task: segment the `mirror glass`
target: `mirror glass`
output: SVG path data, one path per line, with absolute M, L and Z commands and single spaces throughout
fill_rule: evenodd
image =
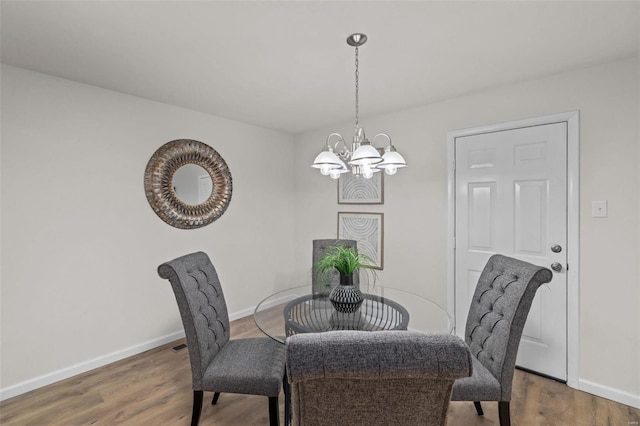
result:
M 213 189 L 211 177 L 203 167 L 193 164 L 186 164 L 177 170 L 173 177 L 173 187 L 177 197 L 185 204 L 194 206 L 202 204 L 210 197 Z

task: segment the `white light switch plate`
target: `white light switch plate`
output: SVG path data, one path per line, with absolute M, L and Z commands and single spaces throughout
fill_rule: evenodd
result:
M 607 205 L 607 201 L 592 201 L 592 217 L 595 218 L 605 218 L 608 216 Z

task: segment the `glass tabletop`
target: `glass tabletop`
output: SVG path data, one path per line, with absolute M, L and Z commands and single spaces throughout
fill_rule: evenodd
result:
M 435 333 L 451 333 L 453 326 L 452 319 L 446 310 L 431 300 L 410 292 L 386 286 L 377 283 L 372 285 L 361 284 L 360 289 L 365 300 L 356 312 L 346 313 L 336 311 L 326 294 L 313 294 L 311 284 L 292 288 L 272 294 L 258 304 L 254 313 L 255 323 L 263 333 L 279 342 L 284 343 L 287 336 L 298 333 L 327 331 L 332 330 L 408 330 Z

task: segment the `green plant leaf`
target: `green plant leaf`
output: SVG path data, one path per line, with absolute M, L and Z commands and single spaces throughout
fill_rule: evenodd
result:
M 350 276 L 360 268 L 371 268 L 374 264 L 372 259 L 365 255 L 357 252 L 356 248 L 339 246 L 331 246 L 327 251 L 318 261 L 313 267 L 313 273 L 319 278 L 327 278 L 336 269 L 342 276 Z

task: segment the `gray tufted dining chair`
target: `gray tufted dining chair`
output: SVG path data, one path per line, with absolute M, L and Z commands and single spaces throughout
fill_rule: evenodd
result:
M 317 239 L 313 241 L 312 266 L 316 264 L 325 253 L 332 247 L 338 246 L 357 249 L 357 243 L 355 240 L 341 239 Z M 322 279 L 318 277 L 314 270 L 312 272 L 312 286 L 313 294 L 329 294 L 332 288 L 339 284 L 339 275 L 337 271 L 329 277 Z M 354 285 L 359 285 L 359 274 L 354 272 Z M 324 282 L 328 279 L 328 283 Z
M 202 409 L 203 391 L 211 391 L 215 393 L 211 404 L 216 404 L 220 393 L 235 393 L 268 396 L 269 402 L 270 426 L 279 425 L 279 413 L 278 398 L 285 376 L 285 362 L 283 345 L 269 338 L 230 339 L 230 331 L 227 307 L 217 273 L 208 256 L 202 252 L 195 252 L 162 264 L 158 268 L 158 273 L 161 277 L 170 281 L 176 298 L 185 331 L 191 366 L 194 395 L 191 426 L 197 426 Z
M 551 281 L 553 275 L 549 269 L 501 255 L 493 255 L 488 261 L 480 276 L 471 304 L 465 330 L 465 340 L 471 351 L 473 363 L 473 376 L 459 379 L 454 383 L 451 401 L 473 401 L 478 415 L 483 415 L 481 401 L 498 401 L 500 426 L 510 426 L 510 401 L 516 357 L 523 329 L 535 294 L 540 285 Z
M 456 378 L 469 376 L 471 372 L 471 358 L 468 347 L 459 337 L 446 334 L 430 334 L 407 331 L 332 331 L 321 333 L 306 333 L 290 336 L 286 342 L 287 372 L 291 390 L 292 422 L 294 426 L 331 426 L 445 425 L 451 389 Z

